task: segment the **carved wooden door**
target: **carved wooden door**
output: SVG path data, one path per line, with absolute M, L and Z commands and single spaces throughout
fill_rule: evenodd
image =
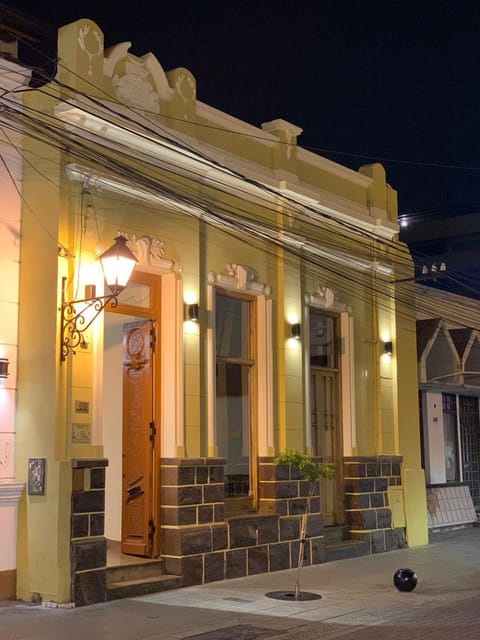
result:
M 155 340 L 155 323 L 150 320 L 131 323 L 124 326 L 123 339 L 123 430 L 122 497 L 123 501 L 122 516 L 122 553 L 151 557 L 154 532 L 154 512 L 153 508 L 154 486 L 154 462 L 155 440 L 154 407 L 154 367 L 153 356 Z

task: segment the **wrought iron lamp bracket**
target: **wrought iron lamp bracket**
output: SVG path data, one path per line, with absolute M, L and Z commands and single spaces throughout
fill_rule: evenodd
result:
M 61 314 L 60 357 L 63 363 L 69 354 L 75 354 L 78 347 L 85 343 L 84 332 L 91 326 L 94 321 L 109 303 L 111 308 L 115 308 L 118 304 L 118 293 L 113 293 L 104 296 L 87 298 L 77 300 L 67 301 L 65 298 L 66 277 L 62 278 L 62 291 Z M 82 304 L 86 306 L 80 311 L 76 311 L 76 306 Z

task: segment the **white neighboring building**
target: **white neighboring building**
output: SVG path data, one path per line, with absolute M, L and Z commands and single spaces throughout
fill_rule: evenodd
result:
M 418 368 L 423 463 L 426 472 L 429 528 L 463 525 L 477 521 L 476 511 L 480 510 L 480 301 L 422 286 L 417 286 L 416 299 Z
M 18 326 L 20 243 L 22 207 L 21 191 L 22 187 L 22 156 L 17 150 L 21 142 L 20 136 L 8 127 L 8 106 L 19 99 L 12 91 L 29 84 L 30 70 L 13 61 L 11 56 L 0 57 L 0 91 L 3 95 L 0 99 L 0 199 L 2 204 L 0 211 L 0 416 L 0 600 L 14 597 L 16 580 L 16 552 L 17 506 L 25 484 L 15 481 L 15 443 L 16 421 Z

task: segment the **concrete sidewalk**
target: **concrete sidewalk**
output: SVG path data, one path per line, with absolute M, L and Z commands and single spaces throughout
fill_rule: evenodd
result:
M 143 640 L 172 639 L 211 640 L 306 640 L 320 638 L 327 640 L 337 638 L 361 640 L 375 635 L 375 640 L 397 640 L 409 637 L 422 640 L 444 638 L 447 633 L 450 640 L 479 640 L 480 629 L 480 527 L 433 535 L 429 546 L 305 567 L 302 571 L 301 591 L 321 594 L 321 599 L 298 602 L 281 601 L 265 597 L 269 591 L 292 591 L 296 572 L 291 570 L 236 579 L 71 610 L 22 604 L 0 608 L 0 640 L 82 640 L 88 639 Z M 410 593 L 399 592 L 393 585 L 393 574 L 398 567 L 411 567 L 418 574 L 418 586 Z

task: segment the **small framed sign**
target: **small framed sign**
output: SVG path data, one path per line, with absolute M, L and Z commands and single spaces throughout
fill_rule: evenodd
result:
M 46 458 L 30 458 L 28 462 L 28 495 L 34 495 L 41 496 L 45 495 L 45 472 Z
M 85 400 L 75 400 L 75 412 L 81 414 L 88 414 L 90 410 L 90 405 L 89 401 Z

